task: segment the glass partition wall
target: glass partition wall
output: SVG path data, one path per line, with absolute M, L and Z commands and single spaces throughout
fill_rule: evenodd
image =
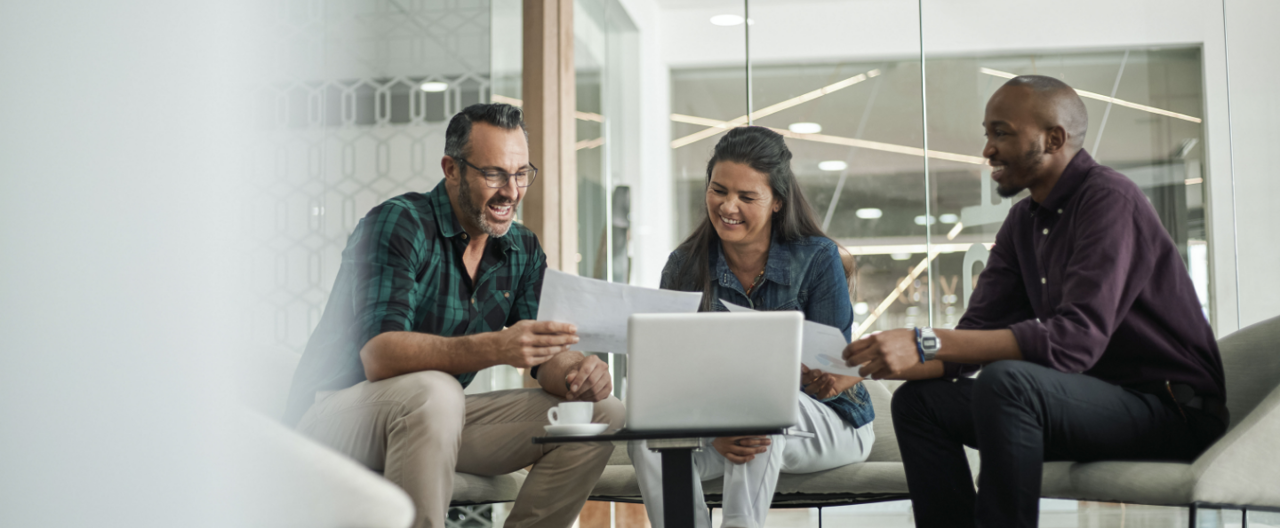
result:
M 746 2 L 702 2 L 667 17 L 677 26 L 680 54 L 670 54 L 671 168 L 676 187 L 677 242 L 689 234 L 702 216 L 706 160 L 726 128 L 750 121 L 784 133 L 794 154 L 793 168 L 827 233 L 856 257 L 852 294 L 856 334 L 909 326 L 955 327 L 998 229 L 1012 204 L 1027 194 L 1004 200 L 996 196 L 983 150 L 983 114 L 987 98 L 1012 76 L 1033 73 L 1060 78 L 1081 92 L 1091 119 L 1084 147 L 1100 162 L 1122 171 L 1142 188 L 1182 254 L 1207 317 L 1216 324 L 1213 261 L 1208 192 L 1215 168 L 1227 174 L 1225 137 L 1207 138 L 1212 111 L 1204 93 L 1216 89 L 1225 67 L 1221 42 L 1221 14 L 1200 3 L 1179 11 L 1161 2 L 1138 0 L 1092 5 L 1046 19 L 1035 2 L 1000 12 L 996 29 L 990 2 L 938 0 L 889 3 L 837 1 L 795 3 L 757 0 Z
M 1212 186 L 1216 178 L 1231 179 L 1227 115 L 1221 102 L 1226 94 L 1221 4 L 1146 0 L 1088 1 L 1047 17 L 1048 2 L 996 3 L 984 0 L 927 0 L 904 2 L 750 0 L 746 2 L 702 2 L 670 11 L 664 27 L 670 76 L 671 175 L 676 187 L 676 243 L 688 235 L 702 218 L 707 159 L 726 128 L 750 123 L 783 133 L 794 155 L 793 168 L 826 233 L 854 256 L 857 271 L 851 279 L 855 337 L 874 331 L 913 326 L 954 327 L 960 320 L 998 230 L 1014 202 L 1028 197 L 999 198 L 985 157 L 983 119 L 987 99 L 1007 80 L 1019 74 L 1048 75 L 1065 81 L 1082 95 L 1090 118 L 1084 148 L 1101 163 L 1120 170 L 1142 189 L 1183 257 L 1205 315 L 1221 336 L 1237 329 L 1236 285 L 1228 280 L 1232 240 L 1214 240 L 1234 211 L 1221 208 L 1214 216 L 1212 194 L 1230 192 L 1229 185 Z M 1088 510 L 1108 514 L 1112 505 L 1045 500 L 1043 515 L 1069 522 Z

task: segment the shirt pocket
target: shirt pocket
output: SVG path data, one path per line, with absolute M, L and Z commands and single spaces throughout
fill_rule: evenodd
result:
M 504 327 L 512 308 L 515 293 L 510 290 L 492 290 L 492 294 L 483 298 L 477 296 L 477 317 L 476 322 L 483 324 L 485 328 L 476 330 L 481 332 L 498 330 Z

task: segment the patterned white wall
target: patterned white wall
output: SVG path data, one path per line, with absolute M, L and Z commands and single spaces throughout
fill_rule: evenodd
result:
M 270 22 L 261 28 L 273 42 L 265 52 L 271 65 L 254 94 L 259 135 L 250 171 L 255 191 L 248 219 L 255 237 L 251 281 L 259 300 L 251 317 L 254 342 L 275 345 L 301 352 L 327 301 L 348 235 L 367 211 L 385 199 L 407 192 L 430 190 L 439 180 L 447 119 L 464 106 L 489 99 L 489 1 L 364 0 L 280 0 L 270 5 Z M 429 93 L 418 88 L 425 82 L 447 83 L 446 91 Z

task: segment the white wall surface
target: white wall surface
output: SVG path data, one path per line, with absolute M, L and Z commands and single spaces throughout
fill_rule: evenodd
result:
M 661 13 L 653 0 L 620 0 L 639 30 L 640 111 L 640 169 L 636 181 L 618 181 L 614 183 L 632 185 L 632 269 L 631 284 L 657 288 L 668 255 L 678 242 L 675 238 L 675 198 L 674 181 L 671 176 L 670 141 L 670 92 L 669 69 L 661 54 L 667 33 Z
M 238 452 L 227 447 L 236 435 L 227 421 L 239 330 L 245 327 L 235 286 L 241 283 L 243 255 L 236 236 L 240 220 L 236 182 L 244 174 L 244 153 L 236 141 L 243 133 L 245 67 L 255 59 L 243 2 L 184 2 L 135 0 L 110 2 L 2 2 L 0 12 L 0 71 L 6 86 L 0 101 L 0 434 L 0 527 L 196 527 L 247 526 L 235 499 Z
M 1275 30 L 1280 21 L 1280 2 L 1260 0 L 1250 1 L 1226 0 L 1226 29 L 1229 66 L 1231 129 L 1235 208 L 1239 239 L 1240 325 L 1245 326 L 1280 314 L 1280 234 L 1276 233 L 1277 202 L 1280 198 L 1280 162 L 1275 155 L 1276 146 L 1280 144 L 1280 98 L 1276 95 L 1280 82 L 1280 34 Z M 1224 224 L 1228 219 L 1220 215 L 1214 219 Z

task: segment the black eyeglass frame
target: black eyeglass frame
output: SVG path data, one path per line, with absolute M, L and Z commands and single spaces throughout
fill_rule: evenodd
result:
M 504 171 L 496 169 L 486 170 L 476 166 L 468 161 L 464 158 L 458 156 L 455 160 L 479 172 L 486 182 L 486 185 L 490 188 L 500 188 L 505 187 L 509 184 L 511 180 L 516 178 L 516 174 L 508 173 Z M 533 184 L 539 171 L 539 169 L 531 163 L 528 164 L 529 169 L 521 172 L 528 172 L 528 179 L 526 184 L 521 185 L 519 179 L 515 180 L 518 187 L 523 188 L 527 188 Z M 499 185 L 495 185 L 496 182 L 502 182 Z M 489 176 L 492 172 L 493 176 Z

